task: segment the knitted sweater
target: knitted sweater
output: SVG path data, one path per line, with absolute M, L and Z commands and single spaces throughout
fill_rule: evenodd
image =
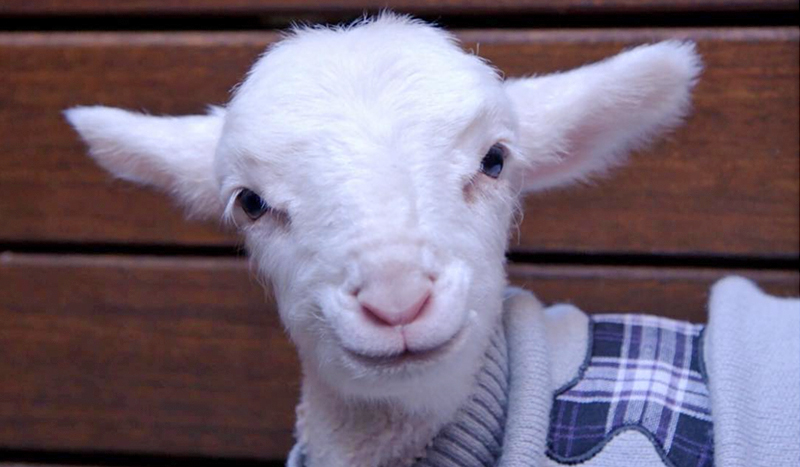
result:
M 715 285 L 711 293 L 709 325 L 703 326 L 643 315 L 587 315 L 567 304 L 542 310 L 533 295 L 515 288 L 506 302 L 503 324 L 498 327 L 485 356 L 472 397 L 434 440 L 415 467 L 520 467 L 578 465 L 586 467 L 639 466 L 800 466 L 800 300 L 770 298 L 744 278 L 728 278 Z M 294 446 L 287 467 L 305 467 L 302 446 Z

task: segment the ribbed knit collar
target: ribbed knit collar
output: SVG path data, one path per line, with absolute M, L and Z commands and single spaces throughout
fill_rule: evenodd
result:
M 495 466 L 501 456 L 507 414 L 509 387 L 509 372 L 508 351 L 504 327 L 499 324 L 486 352 L 481 370 L 478 374 L 476 389 L 465 405 L 458 410 L 455 420 L 443 428 L 436 436 L 426 451 L 423 457 L 414 463 L 414 467 L 462 467 Z M 289 457 L 286 467 L 307 467 L 302 446 L 296 444 Z

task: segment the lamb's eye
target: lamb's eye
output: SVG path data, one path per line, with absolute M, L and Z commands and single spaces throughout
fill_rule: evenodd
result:
M 503 168 L 505 153 L 505 147 L 498 143 L 491 147 L 481 162 L 481 172 L 492 178 L 498 178 Z
M 242 209 L 251 220 L 256 220 L 262 216 L 266 212 L 270 209 L 266 202 L 258 195 L 254 192 L 248 189 L 243 189 L 238 196 L 238 201 Z

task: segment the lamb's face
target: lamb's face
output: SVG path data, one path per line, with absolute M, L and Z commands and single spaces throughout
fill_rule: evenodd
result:
M 174 193 L 194 214 L 234 219 L 243 234 L 259 273 L 272 281 L 282 318 L 299 349 L 307 378 L 316 378 L 346 396 L 391 399 L 411 409 L 441 408 L 461 399 L 454 391 L 467 391 L 500 311 L 504 280 L 503 256 L 518 193 L 561 185 L 615 165 L 627 151 L 680 122 L 701 66 L 691 44 L 669 42 L 636 48 L 611 59 L 566 73 L 502 82 L 487 64 L 458 48 L 444 31 L 390 15 L 346 29 L 305 29 L 283 41 L 259 60 L 226 109 L 201 116 L 156 117 L 103 107 L 68 109 L 66 116 L 89 144 L 93 158 L 117 176 Z
M 415 24 L 384 24 L 382 34 L 365 41 L 372 25 L 347 33 L 323 31 L 302 35 L 282 44 L 258 63 L 229 106 L 215 165 L 224 200 L 228 200 L 229 212 L 246 237 L 248 249 L 260 273 L 272 280 L 282 318 L 305 360 L 321 367 L 328 382 L 353 395 L 382 396 L 407 393 L 410 387 L 424 386 L 426 379 L 460 367 L 456 362 L 475 360 L 460 354 L 482 348 L 498 317 L 505 282 L 503 268 L 507 231 L 517 197 L 509 175 L 514 166 L 516 122 L 499 78 L 489 66 L 458 48 L 442 32 Z M 259 209 L 259 196 L 268 207 Z

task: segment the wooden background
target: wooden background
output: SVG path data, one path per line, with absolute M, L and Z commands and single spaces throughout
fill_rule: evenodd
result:
M 297 362 L 272 305 L 249 273 L 236 237 L 212 224 L 188 223 L 166 197 L 113 181 L 85 156 L 85 150 L 59 112 L 77 104 L 102 104 L 173 114 L 201 112 L 208 103 L 224 103 L 231 88 L 283 25 L 294 19 L 342 21 L 386 5 L 372 0 L 195 0 L 8 0 L 0 2 L 0 464 L 51 465 L 278 465 L 289 448 L 298 383 Z M 694 111 L 685 126 L 601 182 L 529 198 L 508 271 L 513 281 L 534 290 L 547 302 L 570 301 L 589 311 L 643 311 L 703 322 L 709 284 L 728 274 L 744 275 L 777 295 L 797 295 L 800 288 L 800 177 L 798 4 L 796 0 L 431 0 L 402 0 L 388 5 L 452 27 L 464 43 L 512 76 L 558 70 L 596 60 L 637 44 L 670 38 L 695 40 L 707 66 L 696 91 Z

